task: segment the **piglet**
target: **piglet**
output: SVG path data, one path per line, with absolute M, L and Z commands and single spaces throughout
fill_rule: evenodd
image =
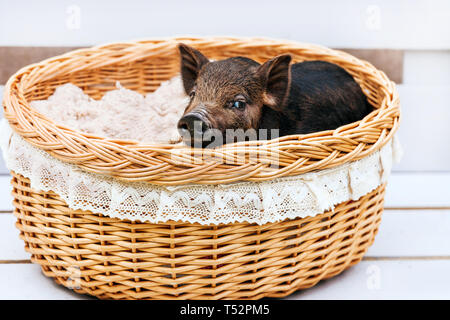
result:
M 215 146 L 236 141 L 258 139 L 269 139 L 279 135 L 305 134 L 325 130 L 335 129 L 343 125 L 360 120 L 368 114 L 372 109 L 360 87 L 348 72 L 336 65 L 325 61 L 308 61 L 291 64 L 292 57 L 288 54 L 279 55 L 261 64 L 251 59 L 239 56 L 212 62 L 197 50 L 184 44 L 179 44 L 181 60 L 181 76 L 185 91 L 190 97 L 190 101 L 178 123 L 178 129 L 186 144 L 201 147 Z

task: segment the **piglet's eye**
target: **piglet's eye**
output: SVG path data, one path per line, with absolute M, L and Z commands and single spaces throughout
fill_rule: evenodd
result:
M 232 107 L 237 109 L 241 109 L 245 108 L 246 104 L 244 101 L 238 100 L 236 101 L 234 101 L 232 105 Z

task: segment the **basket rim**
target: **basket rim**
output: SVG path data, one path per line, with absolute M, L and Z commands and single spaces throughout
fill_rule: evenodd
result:
M 44 150 L 58 159 L 75 165 L 87 171 L 111 176 L 126 181 L 144 181 L 159 185 L 202 184 L 218 184 L 239 181 L 260 181 L 334 167 L 345 162 L 361 159 L 378 150 L 388 142 L 397 130 L 400 120 L 399 99 L 395 84 L 382 72 L 369 63 L 341 51 L 327 48 L 322 46 L 291 41 L 262 38 L 208 37 L 176 37 L 114 43 L 76 50 L 29 65 L 21 69 L 10 78 L 5 86 L 3 102 L 4 114 L 13 130 L 34 146 Z M 56 78 L 64 74 L 116 64 L 125 64 L 174 52 L 179 41 L 204 50 L 206 48 L 235 47 L 256 49 L 271 47 L 283 52 L 319 56 L 325 60 L 339 64 L 353 75 L 358 74 L 371 79 L 378 85 L 377 91 L 383 93 L 382 105 L 376 105 L 369 99 L 370 103 L 377 108 L 362 120 L 331 130 L 302 135 L 283 136 L 275 139 L 232 143 L 213 149 L 202 149 L 170 144 L 143 144 L 133 140 L 120 140 L 97 136 L 77 131 L 55 122 L 31 108 L 25 97 L 25 91 L 40 82 Z M 279 161 L 279 166 L 272 167 L 274 157 Z

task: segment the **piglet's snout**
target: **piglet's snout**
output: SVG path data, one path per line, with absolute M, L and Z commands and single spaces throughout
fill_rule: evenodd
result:
M 180 134 L 183 138 L 189 138 L 195 140 L 202 139 L 203 134 L 210 128 L 209 124 L 199 115 L 194 113 L 188 113 L 181 118 L 178 123 L 178 130 Z

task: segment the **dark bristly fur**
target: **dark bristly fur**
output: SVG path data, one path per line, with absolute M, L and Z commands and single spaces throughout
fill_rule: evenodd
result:
M 181 74 L 186 93 L 191 95 L 191 100 L 179 124 L 179 129 L 193 132 L 192 120 L 201 121 L 203 129 L 219 129 L 224 135 L 226 129 L 279 129 L 279 135 L 303 134 L 333 129 L 346 124 L 360 120 L 372 110 L 360 87 L 346 71 L 337 65 L 323 61 L 311 61 L 292 64 L 290 55 L 280 55 L 262 64 L 245 57 L 237 57 L 211 62 L 200 52 L 184 44 L 180 44 L 181 64 Z M 234 107 L 235 100 L 244 101 L 244 107 Z

